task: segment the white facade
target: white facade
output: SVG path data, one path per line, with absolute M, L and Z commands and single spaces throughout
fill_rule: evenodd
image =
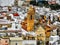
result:
M 60 6 L 60 0 L 56 0 L 56 4 L 57 2 Z
M 23 41 L 22 45 L 37 45 L 37 44 L 36 40 L 23 40 Z
M 0 6 L 9 6 L 14 5 L 14 0 L 0 0 Z
M 18 6 L 23 6 L 21 5 L 25 2 L 24 1 L 18 0 Z
M 18 37 L 11 37 L 10 40 L 10 45 L 22 45 L 22 40 L 23 42 L 22 38 Z
M 56 45 L 58 45 L 58 42 L 57 41 L 59 40 L 59 36 L 55 35 L 57 36 L 50 36 L 50 39 L 49 44 Z

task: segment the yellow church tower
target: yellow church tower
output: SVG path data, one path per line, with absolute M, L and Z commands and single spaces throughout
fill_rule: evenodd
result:
M 33 6 L 30 6 L 27 14 L 27 31 L 31 31 L 34 30 L 34 20 L 35 10 Z

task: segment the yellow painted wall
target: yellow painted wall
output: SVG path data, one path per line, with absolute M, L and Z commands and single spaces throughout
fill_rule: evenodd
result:
M 39 39 L 43 39 L 41 40 L 45 41 L 45 37 L 46 39 L 45 34 L 45 29 L 44 31 L 43 27 L 40 26 L 35 33 L 39 36 L 36 37 Z M 39 35 L 42 34 L 42 36 Z
M 46 38 L 49 38 L 50 36 L 50 34 L 51 28 L 47 26 L 46 25 L 45 30 Z

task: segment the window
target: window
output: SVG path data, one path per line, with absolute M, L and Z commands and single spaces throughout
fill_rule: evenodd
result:
M 17 45 L 18 45 L 18 43 L 14 44 Z
M 32 19 L 32 14 L 30 17 L 31 21 Z
M 7 43 L 7 39 L 5 42 Z
M 51 36 L 50 41 L 53 41 L 53 38 Z

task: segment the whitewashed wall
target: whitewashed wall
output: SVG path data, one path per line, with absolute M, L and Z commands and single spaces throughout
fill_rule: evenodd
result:
M 9 6 L 14 5 L 14 0 L 0 0 L 0 6 Z
M 26 45 L 36 45 L 37 44 L 36 40 L 23 40 L 23 43 L 21 44 Z

